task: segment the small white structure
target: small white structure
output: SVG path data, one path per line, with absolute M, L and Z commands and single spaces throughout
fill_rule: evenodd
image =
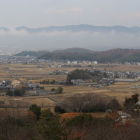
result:
M 80 83 L 84 83 L 86 82 L 82 79 L 72 79 L 71 82 L 76 85 L 78 85 Z
M 71 64 L 71 61 L 67 61 L 67 64 Z
M 98 62 L 97 61 L 93 61 L 93 64 L 98 64 Z
M 140 101 L 139 100 L 136 104 L 136 105 L 140 105 Z
M 57 65 L 57 67 L 61 67 L 61 65 Z
M 71 62 L 74 64 L 75 64 L 79 63 L 76 61 Z
M 122 119 L 131 118 L 131 115 L 127 113 L 122 111 L 118 111 L 119 117 Z

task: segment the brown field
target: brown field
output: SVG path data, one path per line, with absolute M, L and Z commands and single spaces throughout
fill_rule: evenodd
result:
M 53 99 L 57 100 L 58 101 L 62 101 L 68 97 L 75 94 L 94 93 L 101 95 L 103 98 L 107 98 L 108 96 L 113 98 L 117 98 L 122 104 L 126 97 L 130 97 L 132 94 L 136 93 L 140 94 L 140 89 L 136 89 L 128 88 L 136 85 L 140 85 L 140 82 L 136 82 L 132 83 L 128 82 L 119 82 L 109 86 L 99 88 L 82 86 L 63 86 L 64 90 L 62 94 L 49 95 L 39 96 L 21 97 L 14 97 L 0 96 L 0 100 L 4 100 L 7 102 L 10 100 L 15 101 L 12 99 L 18 99 L 20 98 L 21 102 L 25 102 L 30 104 L 34 104 L 35 103 L 40 106 L 48 106 L 52 107 L 55 106 L 56 102 L 52 100 Z M 55 70 L 68 70 L 68 72 L 69 72 L 78 68 L 66 68 L 60 67 L 62 68 L 56 68 L 58 67 L 52 68 L 48 67 L 48 64 L 25 65 L 21 64 L 2 64 L 4 65 L 0 65 L 0 74 L 1 80 L 9 79 L 14 81 L 15 77 L 14 76 L 8 73 L 4 70 L 1 69 L 5 68 L 9 68 L 9 70 L 18 75 L 20 76 L 15 79 L 22 80 L 27 80 L 27 78 L 31 78 L 33 77 L 35 78 L 28 80 L 34 83 L 38 83 L 42 80 L 64 80 L 66 79 L 66 75 L 48 75 Z M 101 66 L 97 65 L 96 67 L 98 67 L 101 69 L 106 69 L 107 71 L 111 70 L 114 71 L 118 70 L 123 71 L 130 70 L 134 71 L 138 71 L 140 70 L 140 66 L 132 65 L 120 65 L 116 67 L 106 66 Z M 51 90 L 52 88 L 56 88 L 56 89 L 60 86 L 56 85 L 42 85 L 40 86 L 45 86 L 45 90 Z M 52 98 L 51 100 L 50 97 Z
M 99 67 L 102 69 L 106 69 L 107 71 L 111 71 L 109 70 L 114 71 L 134 71 L 135 72 L 140 71 L 140 65 L 125 65 L 121 64 L 117 66 L 112 67 L 114 66 L 103 66 Z

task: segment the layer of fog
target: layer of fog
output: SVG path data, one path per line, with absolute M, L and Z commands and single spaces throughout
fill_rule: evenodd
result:
M 139 48 L 140 40 L 140 35 L 139 35 L 120 33 L 113 31 L 109 33 L 95 32 L 73 32 L 69 31 L 57 32 L 50 32 L 30 33 L 26 32 L 25 30 L 17 31 L 15 29 L 11 29 L 7 32 L 2 30 L 0 30 L 0 50 L 10 51 L 19 52 L 17 51 L 28 50 L 47 50 L 51 51 L 59 49 L 72 48 L 76 47 L 90 49 L 95 51 L 106 50 L 116 48 L 135 48 L 133 49 Z

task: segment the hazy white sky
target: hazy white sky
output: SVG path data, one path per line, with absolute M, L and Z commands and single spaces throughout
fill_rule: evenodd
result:
M 134 26 L 140 26 L 140 0 L 0 0 L 0 27 L 5 27 L 10 29 L 10 31 L 6 32 L 2 30 L 0 32 L 0 50 L 5 49 L 9 51 L 25 50 L 35 50 L 33 49 L 41 50 L 39 49 L 50 50 L 61 49 L 74 47 L 87 48 L 94 50 L 105 50 L 115 48 L 140 48 L 140 35 L 122 34 L 117 34 L 113 31 L 108 34 L 100 33 L 95 33 L 83 32 L 75 33 L 66 31 L 62 32 L 44 33 L 31 34 L 24 31 L 17 31 L 14 29 L 15 27 L 24 26 L 31 28 L 43 27 L 54 26 L 75 25 L 82 24 L 88 24 L 98 26 L 108 26 L 121 25 L 129 27 Z
M 88 24 L 99 26 L 102 25 L 109 26 L 114 25 L 135 26 L 140 26 L 140 0 L 0 0 L 0 27 L 6 27 L 8 28 L 21 26 L 34 27 L 45 27 L 55 25 L 55 26 L 64 25 Z

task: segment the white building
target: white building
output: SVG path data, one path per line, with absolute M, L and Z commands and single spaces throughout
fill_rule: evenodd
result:
M 98 64 L 98 62 L 97 61 L 93 61 L 93 64 Z
M 75 64 L 79 63 L 76 61 L 71 62 L 74 64 Z

